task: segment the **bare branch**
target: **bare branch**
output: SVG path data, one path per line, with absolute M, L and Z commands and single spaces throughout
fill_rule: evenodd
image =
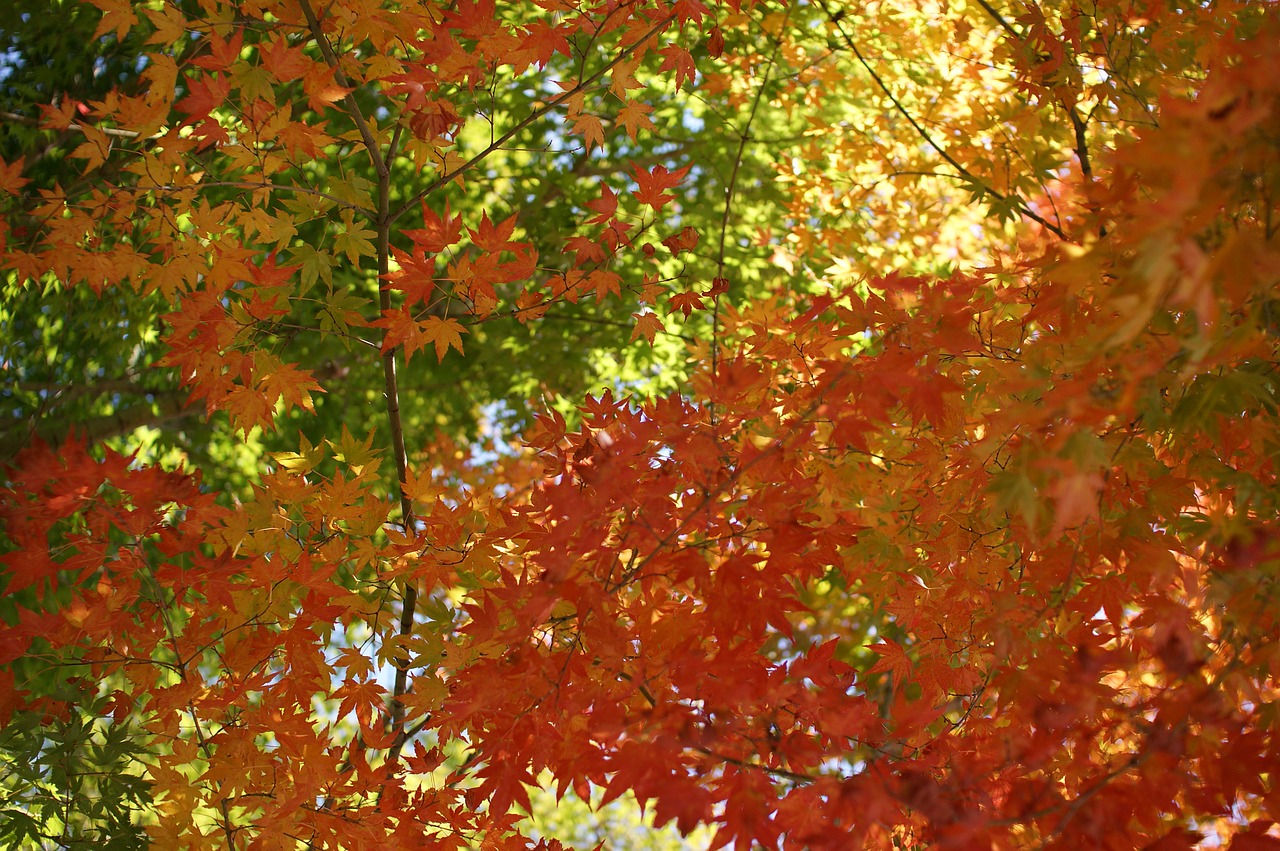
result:
M 55 449 L 66 440 L 72 429 L 78 439 L 93 443 L 130 433 L 139 427 L 154 426 L 194 416 L 202 411 L 199 407 L 186 407 L 185 392 L 174 391 L 157 395 L 155 406 L 139 405 L 86 420 L 78 418 L 45 418 L 0 437 L 0 461 L 11 458 L 37 438 Z

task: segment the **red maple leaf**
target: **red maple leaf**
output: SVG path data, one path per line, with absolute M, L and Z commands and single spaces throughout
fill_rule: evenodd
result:
M 701 294 L 692 291 L 688 291 L 671 296 L 670 302 L 673 309 L 678 309 L 687 317 L 695 310 L 701 309 L 705 307 L 705 303 Z
M 463 226 L 461 215 L 450 218 L 450 206 L 446 199 L 443 215 L 438 214 L 424 202 L 422 206 L 423 228 L 403 230 L 403 234 L 422 250 L 432 254 L 439 253 L 460 240 Z
M 678 185 L 692 167 L 688 166 L 673 172 L 668 170 L 665 166 L 660 165 L 647 172 L 638 166 L 634 166 L 634 175 L 638 188 L 632 193 L 641 203 L 651 207 L 655 210 L 659 210 L 676 197 L 664 191 Z

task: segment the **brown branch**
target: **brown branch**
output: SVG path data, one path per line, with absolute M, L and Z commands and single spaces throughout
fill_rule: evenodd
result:
M 43 127 L 38 119 L 16 113 L 5 111 L 0 111 L 0 119 L 48 130 L 53 129 Z M 93 126 L 95 130 L 109 136 L 132 139 L 137 139 L 141 134 L 135 131 L 125 130 L 116 128 Z M 87 125 L 77 122 L 71 122 L 68 126 L 69 130 L 83 132 Z M 157 133 L 145 138 L 152 140 L 162 139 L 163 133 Z
M 403 527 L 406 534 L 411 534 L 413 526 L 412 502 L 405 490 L 408 468 L 398 387 L 397 362 L 398 346 L 383 354 L 384 384 L 393 455 L 395 463 Z M 408 674 L 411 662 L 408 651 L 402 649 L 395 657 L 396 672 L 390 708 L 391 728 L 396 733 L 394 742 L 388 750 L 387 761 L 389 767 L 396 760 L 402 747 L 409 737 L 404 729 L 405 707 L 401 699 L 408 691 Z M 389 272 L 389 234 L 392 218 L 389 214 L 390 193 L 389 172 L 379 174 L 377 238 L 378 269 L 380 278 Z M 402 609 L 397 631 L 400 637 L 408 636 L 412 631 L 418 596 L 417 585 L 411 580 L 405 580 Z M 384 314 L 392 308 L 390 290 L 384 286 L 379 291 L 380 311 Z
M 154 407 L 142 405 L 85 420 L 56 418 L 44 418 L 17 433 L 0 436 L 0 460 L 10 459 L 37 438 L 55 449 L 65 441 L 74 428 L 74 438 L 92 443 L 127 434 L 143 426 L 158 426 L 164 423 L 187 418 L 200 413 L 199 407 L 186 408 L 185 394 L 177 390 L 167 393 L 158 393 Z
M 1080 162 L 1082 172 L 1086 179 L 1092 180 L 1092 171 L 1086 137 L 1087 119 L 1082 117 L 1074 106 L 1069 105 L 1063 100 L 1061 104 L 1067 114 L 1073 129 L 1075 140 L 1074 150 Z M 987 0 L 977 0 L 979 6 L 1013 39 L 1025 43 L 1026 37 L 994 8 Z
M 856 44 L 842 26 L 840 18 L 832 11 L 824 0 L 818 0 L 821 8 L 846 45 L 876 85 L 886 96 L 894 107 L 908 122 L 924 142 L 936 151 L 940 156 L 981 193 L 989 195 L 999 201 L 1011 201 L 1021 215 L 1037 223 L 1061 239 L 1067 239 L 1064 231 L 1033 210 L 1015 193 L 1006 195 L 989 186 L 957 161 L 946 148 L 942 147 L 908 110 L 866 59 Z
M 430 194 L 471 168 L 499 148 L 524 128 L 598 79 L 634 52 L 673 18 L 669 16 L 659 22 L 635 44 L 621 52 L 594 74 L 528 116 L 492 142 L 488 147 L 454 170 L 441 176 L 420 190 L 393 212 L 390 208 L 390 171 L 384 166 L 379 168 L 377 242 L 379 276 L 389 272 L 389 232 L 391 224 L 402 214 Z M 397 469 L 403 522 L 406 533 L 412 532 L 412 502 L 405 493 L 404 485 L 407 480 L 407 459 L 400 413 L 396 357 L 399 346 L 383 355 L 384 381 L 393 453 Z M 395 659 L 396 672 L 390 707 L 390 727 L 395 733 L 393 744 L 388 748 L 387 765 L 391 767 L 411 735 L 404 727 L 405 709 L 402 698 L 407 692 L 411 660 L 407 651 L 401 651 Z M 419 589 L 410 581 L 406 581 L 398 630 L 400 638 L 409 635 L 413 628 Z M 384 312 L 391 309 L 390 290 L 382 286 L 380 290 L 380 309 Z M 365 138 L 366 146 L 374 145 L 371 135 Z M 304 10 L 308 9 L 307 0 L 301 0 Z M 374 164 L 382 160 L 379 154 Z M 309 21 L 314 15 L 308 12 Z
M 353 89 L 342 99 L 345 109 L 354 121 L 370 157 L 372 165 L 380 177 L 388 176 L 388 165 L 382 156 L 369 124 L 354 97 L 354 89 L 339 66 L 338 58 L 324 35 L 321 24 L 308 0 L 298 0 L 312 34 L 326 62 L 333 70 L 335 79 L 341 87 Z
M 378 177 L 377 190 L 378 209 L 375 220 L 378 275 L 380 279 L 389 272 L 389 231 L 395 216 L 390 214 L 390 158 L 394 157 L 400 137 L 400 127 L 395 130 L 385 159 L 371 129 L 352 93 L 347 93 L 342 102 L 355 124 Z M 397 354 L 399 346 L 382 354 L 384 385 L 392 453 L 396 468 L 398 497 L 405 531 L 410 534 L 413 526 L 412 503 L 405 490 L 408 469 L 398 385 Z M 393 744 L 388 748 L 387 764 L 390 771 L 407 737 L 404 728 L 405 707 L 401 699 L 408 689 L 408 672 L 411 661 L 407 651 L 400 651 L 394 659 L 396 671 L 390 706 L 390 727 L 396 734 Z M 309 1 L 298 0 L 312 34 L 328 65 L 333 69 L 336 81 L 344 87 L 351 87 Z M 416 585 L 406 579 L 403 595 L 402 610 L 397 631 L 401 638 L 412 632 L 418 593 Z M 385 287 L 379 287 L 379 307 L 382 314 L 391 309 L 390 291 Z
M 739 130 L 739 143 L 725 191 L 724 207 L 721 219 L 717 255 L 717 269 L 712 308 L 711 376 L 713 382 L 717 380 L 719 350 L 720 296 L 719 282 L 724 279 L 727 232 L 740 168 L 750 136 L 750 130 L 756 118 L 761 101 L 777 59 L 782 43 L 781 35 L 774 40 L 773 48 L 765 65 L 763 75 L 752 102 L 745 125 Z M 785 28 L 789 23 L 794 4 L 787 4 L 787 11 L 781 26 Z M 716 424 L 716 412 L 713 404 L 710 409 L 713 432 Z
M 992 6 L 985 0 L 977 0 L 979 6 L 999 25 L 1013 38 L 1021 41 L 1024 37 Z

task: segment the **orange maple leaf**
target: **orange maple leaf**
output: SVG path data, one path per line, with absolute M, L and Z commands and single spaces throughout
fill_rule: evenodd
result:
M 463 353 L 461 335 L 469 331 L 455 319 L 451 318 L 444 319 L 434 316 L 430 316 L 420 324 L 421 333 L 424 339 L 434 344 L 438 361 L 442 361 L 445 354 L 449 348 L 454 348 L 459 354 Z
M 6 163 L 0 159 L 0 193 L 16 195 L 21 188 L 28 183 L 28 179 L 22 177 L 22 162 Z
M 629 340 L 634 341 L 642 335 L 651 346 L 654 342 L 656 334 L 665 331 L 665 327 L 661 319 L 652 311 L 633 314 L 637 322 Z

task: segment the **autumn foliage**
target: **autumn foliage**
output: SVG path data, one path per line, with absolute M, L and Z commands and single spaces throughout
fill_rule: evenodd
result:
M 1280 486 L 1280 28 L 1273 3 L 879 2 L 364 0 L 68 0 L 119 75 L 90 98 L 45 82 L 0 148 L 0 289 L 12 338 L 0 352 L 6 424 L 0 434 L 0 745 L 18 768 L 0 778 L 0 840 L 15 845 L 94 843 L 167 848 L 557 848 L 527 820 L 534 790 L 608 800 L 629 793 L 683 833 L 713 825 L 717 844 L 743 848 L 1280 848 Z M 22 341 L 62 336 L 56 353 Z

